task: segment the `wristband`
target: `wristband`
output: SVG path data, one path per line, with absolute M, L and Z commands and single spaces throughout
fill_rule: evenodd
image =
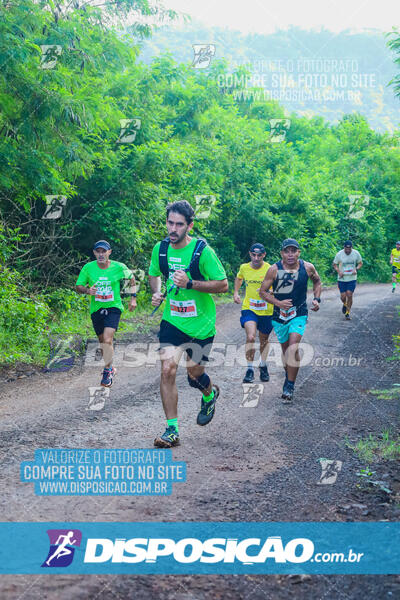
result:
M 131 293 L 130 295 L 131 297 L 135 297 L 136 298 L 137 297 L 137 293 Z
M 193 281 L 189 279 L 188 283 L 187 281 L 186 289 L 192 289 L 193 285 Z
M 313 300 L 315 300 L 319 303 L 321 303 L 321 298 L 314 297 Z

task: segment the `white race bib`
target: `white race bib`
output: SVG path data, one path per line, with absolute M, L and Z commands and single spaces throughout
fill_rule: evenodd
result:
M 343 267 L 343 274 L 347 275 L 352 274 L 353 274 L 354 266 L 349 266 L 347 265 Z
M 98 281 L 96 285 L 96 289 L 95 300 L 98 302 L 109 302 L 114 301 L 114 295 L 112 287 L 111 282 L 107 281 Z
M 279 316 L 281 320 L 286 321 L 287 321 L 295 317 L 297 313 L 296 308 L 297 307 L 293 306 L 288 309 L 280 309 L 280 314 Z
M 266 310 L 267 308 L 267 303 L 265 300 L 259 299 L 250 299 L 249 302 L 249 306 L 250 310 L 257 311 Z
M 197 309 L 195 300 L 175 301 L 177 300 L 170 299 L 170 306 L 171 316 L 184 317 L 197 317 Z

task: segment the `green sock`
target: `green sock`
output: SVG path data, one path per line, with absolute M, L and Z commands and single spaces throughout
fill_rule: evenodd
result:
M 211 394 L 208 396 L 203 395 L 202 398 L 203 398 L 204 402 L 210 402 L 214 397 L 214 390 L 212 390 Z
M 176 418 L 172 418 L 174 419 L 168 419 L 167 422 L 168 427 L 171 426 L 173 426 L 176 430 L 177 433 L 179 433 L 178 423 L 178 419 Z

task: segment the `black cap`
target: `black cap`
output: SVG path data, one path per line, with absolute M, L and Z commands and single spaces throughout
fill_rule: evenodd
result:
M 96 242 L 93 247 L 94 250 L 100 248 L 102 248 L 106 250 L 111 250 L 111 247 L 109 243 L 105 240 L 100 240 Z
M 396 245 L 400 245 L 400 241 L 398 241 L 397 240 Z
M 282 243 L 281 248 L 282 250 L 287 248 L 288 247 L 292 246 L 298 249 L 300 249 L 300 247 L 298 243 L 295 239 L 291 238 L 286 238 Z
M 353 245 L 351 241 L 349 240 L 348 240 L 344 243 L 344 247 L 352 247 Z
M 266 253 L 265 247 L 260 243 L 254 243 L 250 248 L 250 252 L 256 252 L 262 254 L 262 253 Z

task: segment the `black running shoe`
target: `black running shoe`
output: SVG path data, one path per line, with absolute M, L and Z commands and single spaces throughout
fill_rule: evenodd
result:
M 350 313 L 348 312 L 346 312 L 345 317 L 346 320 L 351 320 Z
M 342 306 L 342 313 L 345 314 L 346 314 L 347 308 L 344 303 Z
M 395 287 L 392 287 L 392 293 L 395 293 Z
M 248 368 L 246 372 L 246 374 L 242 381 L 244 382 L 242 383 L 252 383 L 254 380 L 254 371 L 252 368 Z
M 286 379 L 283 386 L 282 395 L 283 396 L 281 396 L 284 401 L 284 403 L 290 403 L 293 401 L 294 391 L 294 383 L 289 383 Z
M 260 380 L 264 382 L 268 382 L 270 378 L 266 364 L 265 366 L 261 366 L 259 367 L 260 373 Z
M 215 411 L 215 407 L 216 401 L 219 396 L 219 388 L 215 385 L 213 385 L 212 388 L 214 392 L 214 398 L 208 402 L 205 402 L 202 397 L 201 404 L 201 409 L 197 417 L 197 424 L 203 426 L 208 424 L 212 419 L 214 415 Z
M 158 437 L 154 440 L 154 446 L 161 448 L 169 448 L 180 445 L 180 441 L 179 436 L 174 426 L 168 426 L 162 436 Z

